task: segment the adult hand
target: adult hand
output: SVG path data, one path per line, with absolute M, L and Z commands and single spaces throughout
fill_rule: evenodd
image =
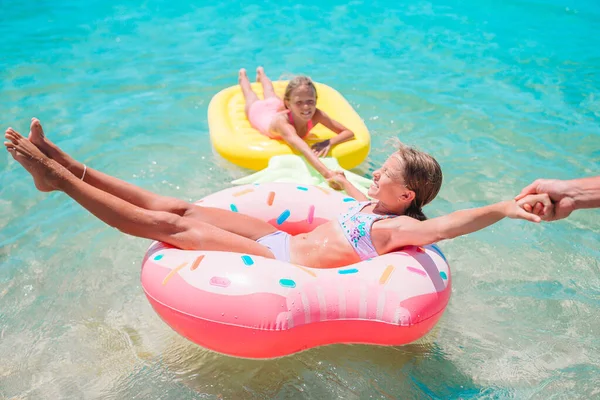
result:
M 323 157 L 327 155 L 331 147 L 330 140 L 331 139 L 329 139 L 313 144 L 311 147 L 314 153 L 319 157 Z
M 552 221 L 562 219 L 568 217 L 575 209 L 575 201 L 571 189 L 571 184 L 567 181 L 552 179 L 538 179 L 523 189 L 519 195 L 515 197 L 515 200 L 520 200 L 531 194 L 540 194 L 544 193 L 548 195 L 550 199 L 554 204 L 554 213 L 544 215 L 540 214 L 540 210 L 544 206 L 539 204 L 532 205 L 527 203 L 523 207 L 525 210 L 541 216 L 544 221 Z

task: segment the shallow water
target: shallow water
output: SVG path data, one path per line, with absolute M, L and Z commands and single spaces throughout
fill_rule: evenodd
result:
M 425 210 L 431 216 L 509 198 L 538 176 L 568 178 L 600 174 L 600 6 L 594 1 L 452 1 L 385 3 L 327 1 L 298 3 L 268 1 L 258 5 L 224 2 L 208 5 L 176 1 L 161 2 L 103 1 L 4 2 L 0 30 L 0 123 L 26 133 L 31 116 L 40 118 L 51 138 L 74 156 L 96 168 L 162 194 L 193 200 L 225 187 L 229 181 L 248 173 L 216 157 L 210 146 L 206 113 L 209 100 L 218 90 L 236 83 L 237 68 L 263 65 L 273 78 L 302 72 L 341 91 L 364 118 L 374 138 L 371 156 L 357 171 L 366 175 L 386 159 L 388 138 L 395 137 L 433 153 L 445 170 L 441 195 Z M 275 360 L 240 360 L 205 351 L 178 336 L 155 315 L 145 298 L 139 282 L 140 262 L 148 241 L 127 237 L 97 221 L 64 195 L 37 193 L 30 179 L 6 153 L 0 157 L 0 398 L 178 399 L 183 398 L 413 399 L 430 398 L 535 399 L 592 398 L 600 396 L 600 211 L 580 211 L 564 222 L 538 225 L 508 220 L 483 231 L 440 244 L 453 268 L 453 298 L 436 330 L 418 343 L 402 347 L 330 346 Z

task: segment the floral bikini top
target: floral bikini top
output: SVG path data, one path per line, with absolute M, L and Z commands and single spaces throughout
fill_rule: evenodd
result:
M 374 222 L 385 219 L 397 216 L 395 215 L 382 215 L 362 213 L 360 212 L 363 208 L 372 203 L 371 201 L 363 201 L 350 208 L 346 213 L 339 216 L 338 221 L 342 228 L 346 238 L 353 247 L 355 251 L 362 261 L 368 259 L 379 256 L 371 240 L 371 228 Z

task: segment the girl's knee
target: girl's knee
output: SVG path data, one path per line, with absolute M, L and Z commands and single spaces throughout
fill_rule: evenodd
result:
M 180 216 L 184 216 L 188 214 L 194 209 L 197 207 L 195 205 L 185 201 L 177 199 L 174 199 L 172 205 L 170 212 L 174 213 Z
M 157 211 L 161 211 L 178 215 L 182 216 L 189 212 L 193 205 L 185 201 L 179 199 L 167 197 L 163 197 L 159 199 L 152 205 L 151 210 Z
M 123 233 L 134 236 L 156 240 L 160 240 L 165 234 L 176 230 L 178 223 L 177 219 L 182 218 L 174 214 L 162 211 L 156 211 L 145 209 L 136 209 L 133 214 L 127 216 L 126 220 L 122 220 L 117 224 L 109 224 Z
M 198 229 L 198 225 L 203 223 L 194 220 L 186 216 L 182 216 L 171 213 L 160 213 L 157 220 L 157 230 L 160 231 L 162 236 L 172 241 L 180 241 L 189 235 L 189 233 L 193 231 L 195 236 L 196 235 L 204 236 L 204 230 Z
M 174 214 L 162 215 L 158 224 L 158 229 L 161 233 L 161 238 L 160 240 L 183 249 L 201 249 L 204 244 L 209 243 L 213 240 L 215 227 L 210 224 L 200 221 L 193 217 L 187 216 L 181 216 Z

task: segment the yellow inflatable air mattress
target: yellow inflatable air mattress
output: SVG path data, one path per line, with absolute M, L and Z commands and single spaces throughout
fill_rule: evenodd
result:
M 272 139 L 260 133 L 251 127 L 244 110 L 245 103 L 241 88 L 237 85 L 225 89 L 215 95 L 210 102 L 208 109 L 208 119 L 211 142 L 216 151 L 223 157 L 234 164 L 254 170 L 260 170 L 266 168 L 272 156 L 298 153 L 291 149 L 284 141 Z M 356 138 L 332 147 L 328 156 L 336 158 L 340 166 L 345 169 L 350 169 L 356 167 L 367 157 L 370 147 L 370 135 L 366 126 L 358 114 L 339 92 L 325 84 L 315 83 L 318 95 L 317 107 L 354 132 Z M 337 134 L 319 124 L 312 129 L 306 141 L 310 145 L 331 138 Z M 282 98 L 288 81 L 273 81 L 276 93 Z M 253 90 L 262 98 L 262 86 L 257 83 L 252 83 Z

